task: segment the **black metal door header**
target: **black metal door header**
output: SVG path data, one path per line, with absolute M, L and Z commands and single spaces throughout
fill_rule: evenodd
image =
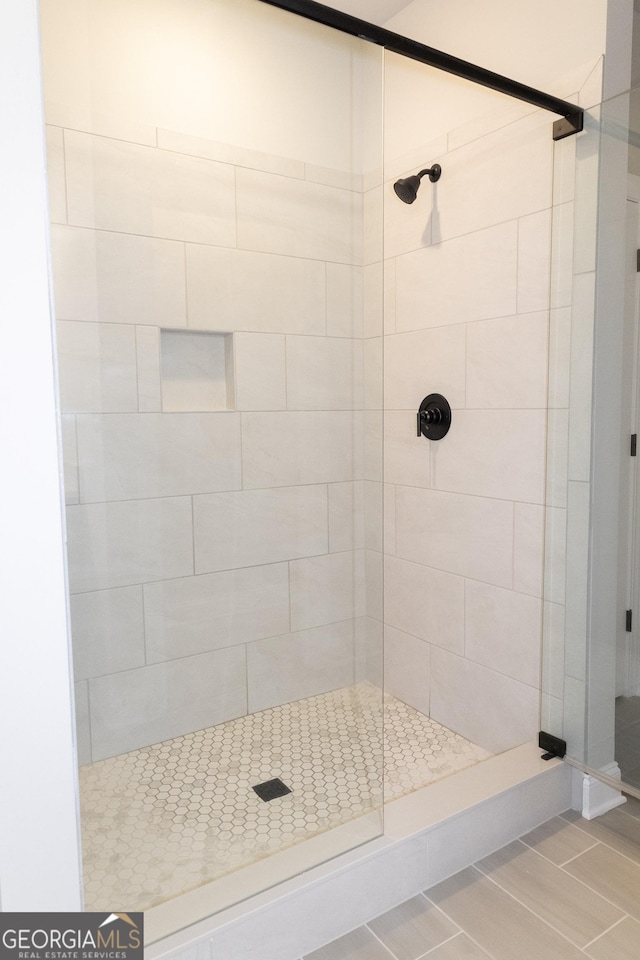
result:
M 557 140 L 583 130 L 584 111 L 576 105 L 420 43 L 411 39 L 312 0 L 260 0 L 266 3 L 381 46 L 390 51 L 490 88 L 511 97 L 519 99 L 556 114 L 564 118 L 554 124 L 554 139 Z

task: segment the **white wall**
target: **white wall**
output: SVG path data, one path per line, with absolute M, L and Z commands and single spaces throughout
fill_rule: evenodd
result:
M 0 161 L 0 248 L 4 275 L 0 290 L 0 394 L 2 401 L 0 444 L 2 451 L 0 527 L 2 531 L 0 625 L 0 887 L 3 911 L 56 911 L 81 909 L 79 851 L 76 829 L 76 780 L 66 612 L 51 320 L 49 298 L 43 131 L 36 2 L 9 0 L 0 8 L 0 81 L 4 90 L 14 93 L 0 100 L 0 129 L 8 132 Z

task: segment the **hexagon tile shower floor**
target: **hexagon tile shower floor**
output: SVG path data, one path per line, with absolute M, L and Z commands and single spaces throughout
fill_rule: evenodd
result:
M 286 704 L 83 767 L 80 772 L 86 910 L 100 910 L 113 903 L 126 903 L 129 909 L 145 909 L 368 812 L 382 802 L 382 697 L 374 686 L 364 683 Z M 384 697 L 385 799 L 394 799 L 486 758 L 490 754 L 389 695 Z M 272 802 L 263 802 L 252 787 L 277 777 L 292 791 Z

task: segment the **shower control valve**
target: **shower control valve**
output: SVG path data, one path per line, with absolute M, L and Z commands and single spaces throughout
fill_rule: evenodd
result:
M 423 436 L 431 440 L 440 440 L 448 433 L 451 423 L 451 408 L 446 399 L 441 394 L 430 394 L 423 399 L 417 414 L 417 437 Z

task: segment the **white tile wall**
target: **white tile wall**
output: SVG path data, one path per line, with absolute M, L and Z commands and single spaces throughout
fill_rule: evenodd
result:
M 364 281 L 365 273 L 362 267 L 333 263 L 326 263 L 326 334 L 331 337 L 360 337 L 363 332 L 363 320 L 370 322 L 368 316 L 363 317 L 364 295 Z M 367 315 L 371 312 L 377 317 L 376 301 L 368 284 L 367 289 Z M 322 333 L 322 330 L 316 330 L 309 326 L 304 329 L 308 333 Z M 377 326 L 375 332 L 381 332 Z
M 78 460 L 76 429 L 76 418 L 72 415 L 61 415 L 61 434 L 63 454 L 65 503 L 69 504 L 78 503 L 80 498 L 79 493 Z
M 69 224 L 162 238 L 230 246 L 235 246 L 234 172 L 232 167 L 212 161 L 180 155 L 148 147 L 67 130 L 65 136 Z
M 71 593 L 92 591 L 193 574 L 193 555 L 191 501 L 188 497 L 74 505 L 67 508 L 68 556 L 70 587 Z
M 339 553 L 293 561 L 290 565 L 291 615 L 291 629 L 298 631 L 325 624 L 352 619 L 364 615 L 364 559 L 361 551 L 347 551 Z
M 323 484 L 194 496 L 194 533 L 196 574 L 300 558 L 328 553 L 328 516 L 327 487 Z
M 396 497 L 397 552 L 399 557 L 449 572 L 511 588 L 513 579 L 512 559 L 513 551 L 513 503 L 506 501 L 398 486 Z
M 430 645 L 424 641 L 387 625 L 384 630 L 384 690 L 428 716 L 430 712 L 429 698 L 430 694 Z M 409 663 L 411 668 L 407 669 Z
M 517 222 L 511 221 L 412 252 L 399 257 L 396 264 L 396 330 L 399 332 L 516 314 L 517 303 Z
M 465 624 L 464 649 L 466 658 L 534 687 L 539 686 L 542 618 L 542 603 L 540 599 L 467 579 L 465 583 Z
M 209 726 L 246 714 L 245 647 L 235 647 L 110 675 L 90 681 L 90 699 L 93 760 L 101 759 Z
M 385 561 L 385 623 L 422 640 L 451 650 L 462 655 L 464 649 L 464 580 L 460 577 L 420 564 L 388 556 Z
M 52 234 L 52 256 L 57 316 L 63 319 L 106 322 L 147 324 L 171 327 L 181 327 L 186 325 L 184 244 L 179 242 L 77 227 L 53 225 Z
M 551 226 L 552 218 L 550 209 L 545 209 L 520 219 L 518 225 L 518 313 L 525 313 L 548 310 L 550 293 Z
M 63 223 L 67 220 L 63 130 L 59 127 L 47 125 L 46 132 L 47 170 L 50 220 L 54 224 Z
M 145 646 L 142 589 L 139 585 L 76 595 L 70 597 L 71 619 L 75 676 L 77 680 L 95 677 L 141 666 L 145 664 Z
M 417 436 L 416 409 L 404 411 L 389 410 L 384 413 L 384 479 L 388 483 L 425 487 L 431 487 L 431 458 L 428 440 Z
M 233 339 L 235 394 L 235 409 L 240 410 L 285 410 L 287 406 L 287 393 L 285 337 L 277 335 L 246 333 L 235 333 Z
M 354 683 L 354 621 L 346 621 L 250 643 L 247 648 L 248 712 L 263 710 L 276 705 L 313 696 Z
M 286 349 L 287 403 L 290 410 L 349 410 L 363 408 L 363 358 L 361 344 L 350 339 L 328 337 L 286 336 Z
M 514 590 L 536 597 L 542 596 L 543 582 L 544 550 L 545 508 L 541 505 L 522 503 L 514 503 Z
M 78 763 L 82 765 L 90 763 L 92 759 L 88 681 L 79 681 L 74 684 L 77 753 L 78 757 Z
M 63 412 L 78 413 L 109 413 L 137 411 L 138 402 L 135 329 L 129 326 L 59 321 L 57 327 L 57 336 L 61 407 Z
M 453 408 L 465 405 L 465 347 L 466 333 L 464 324 L 386 336 L 385 344 L 385 407 L 389 410 L 417 410 L 423 398 L 428 394 L 436 392 L 444 394 Z
M 360 195 L 345 190 L 261 172 L 240 168 L 236 172 L 237 196 L 237 226 L 238 248 L 341 263 L 358 264 L 362 263 L 362 237 L 359 222 L 363 203 Z
M 466 407 L 472 408 L 489 409 L 494 408 L 545 408 L 547 400 L 547 362 L 548 316 L 546 312 L 538 312 L 514 317 L 476 322 L 467 325 Z
M 353 415 L 349 411 L 310 412 L 292 412 L 278 413 L 243 413 L 242 420 L 243 483 L 245 489 L 352 480 L 355 476 L 354 453 L 354 440 L 355 428 Z
M 499 752 L 529 741 L 537 735 L 539 716 L 539 689 L 525 684 L 440 648 L 431 647 L 431 695 L 430 714 L 432 718 L 491 752 Z
M 432 486 L 438 489 L 484 497 L 539 503 L 543 503 L 545 480 L 546 417 L 544 410 L 515 410 L 495 409 L 490 411 L 470 410 L 455 410 L 452 415 L 452 427 L 446 438 L 439 442 L 431 444 L 432 472 Z
M 326 285 L 324 264 L 297 255 L 287 256 L 201 245 L 187 244 L 186 254 L 188 308 L 188 322 L 193 328 L 229 331 L 239 330 L 255 332 L 324 334 L 326 319 Z
M 340 552 L 364 548 L 366 523 L 365 504 L 369 502 L 369 496 L 365 490 L 365 481 L 357 481 L 342 483 L 333 483 L 328 485 L 329 552 Z M 380 526 L 379 519 L 381 515 L 380 507 L 376 513 L 372 503 L 372 526 L 371 537 L 375 535 Z
M 289 630 L 289 582 L 287 565 L 282 563 L 177 579 L 144 584 L 144 605 L 147 654 L 149 662 L 169 660 L 245 643 L 260 638 L 282 634 Z
M 228 413 L 138 414 L 78 417 L 78 445 L 80 461 L 80 487 L 82 502 L 125 500 L 158 497 L 169 497 L 217 491 L 238 489 L 241 485 L 240 462 L 240 425 L 239 414 Z
M 162 406 L 160 345 L 160 331 L 158 327 L 144 326 L 136 326 L 136 343 L 138 386 L 138 407 L 141 412 L 159 412 Z
M 553 156 L 553 142 L 549 134 L 548 118 L 540 110 L 453 151 L 442 159 L 443 173 L 438 185 L 439 239 L 446 239 L 537 212 L 550 206 Z

